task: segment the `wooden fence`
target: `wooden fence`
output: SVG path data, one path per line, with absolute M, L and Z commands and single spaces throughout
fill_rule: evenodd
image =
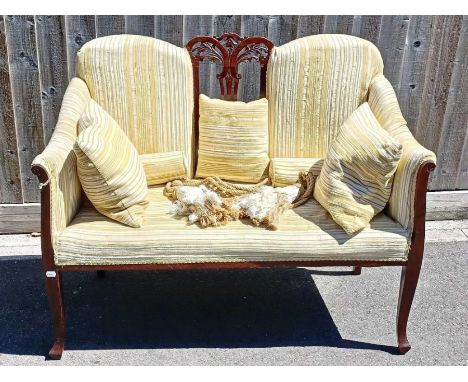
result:
M 66 86 L 74 74 L 76 53 L 83 44 L 98 36 L 126 33 L 153 36 L 181 46 L 196 35 L 218 35 L 229 30 L 245 36 L 259 35 L 268 37 L 278 46 L 299 37 L 321 33 L 344 33 L 363 37 L 375 43 L 381 51 L 385 65 L 385 73 L 397 92 L 401 107 L 411 129 L 420 142 L 437 153 L 438 167 L 430 182 L 430 190 L 445 190 L 468 189 L 468 89 L 467 85 L 468 55 L 468 16 L 0 16 L 0 204 L 17 204 L 37 202 L 39 198 L 38 184 L 30 169 L 31 160 L 44 149 L 53 132 Z M 256 68 L 246 63 L 241 73 L 249 79 L 246 84 L 241 82 L 240 99 L 247 100 L 257 98 L 259 85 L 254 79 Z M 216 97 L 215 68 L 206 66 L 202 74 L 202 92 Z

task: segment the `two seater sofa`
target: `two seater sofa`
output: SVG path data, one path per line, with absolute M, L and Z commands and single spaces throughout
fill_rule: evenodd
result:
M 243 38 L 231 32 L 218 37 L 196 37 L 183 49 L 151 37 L 120 35 L 98 38 L 85 44 L 78 53 L 77 76 L 71 80 L 65 94 L 56 129 L 47 147 L 33 162 L 32 169 L 41 182 L 41 239 L 44 276 L 54 324 L 54 343 L 48 355 L 55 360 L 61 358 L 65 340 L 65 323 L 61 276 L 64 271 L 144 270 L 212 269 L 227 268 L 351 266 L 358 275 L 362 267 L 397 266 L 402 268 L 397 317 L 398 350 L 405 354 L 410 348 L 406 333 L 408 318 L 420 271 L 424 250 L 425 204 L 428 176 L 435 166 L 435 155 L 417 142 L 407 127 L 391 85 L 383 74 L 383 62 L 377 48 L 367 40 L 345 35 L 318 35 L 301 38 L 279 47 L 262 37 Z M 89 99 L 95 99 L 119 123 L 140 154 L 181 151 L 192 175 L 197 164 L 198 102 L 200 83 L 203 79 L 199 69 L 203 60 L 217 64 L 221 98 L 236 101 L 240 81 L 244 81 L 239 69 L 244 62 L 258 62 L 260 69 L 260 96 L 269 100 L 269 155 L 275 171 L 287 175 L 295 161 L 313 161 L 315 170 L 320 171 L 320 159 L 324 158 L 337 130 L 347 117 L 363 102 L 368 102 L 379 123 L 403 145 L 403 152 L 394 180 L 391 196 L 386 209 L 372 220 L 369 226 L 350 238 L 329 215 L 314 199 L 284 214 L 276 232 L 233 221 L 222 227 L 202 229 L 167 214 L 170 201 L 163 196 L 163 185 L 150 188 L 143 227 L 137 229 L 125 226 L 98 213 L 86 199 L 79 181 L 73 147 L 78 134 L 78 121 Z

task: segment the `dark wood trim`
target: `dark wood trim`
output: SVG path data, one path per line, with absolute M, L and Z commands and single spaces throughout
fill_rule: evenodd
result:
M 407 353 L 411 348 L 410 344 L 407 338 L 407 324 L 411 307 L 418 281 L 423 258 L 424 249 L 425 233 L 426 195 L 428 183 L 429 175 L 435 168 L 435 164 L 430 162 L 421 166 L 418 171 L 416 182 L 413 229 L 411 243 L 411 248 L 408 257 L 408 263 L 402 267 L 397 315 L 397 327 L 398 349 L 401 354 Z
M 199 101 L 200 91 L 199 76 L 200 62 L 206 61 L 221 65 L 221 72 L 216 75 L 219 82 L 221 99 L 236 101 L 237 99 L 239 81 L 243 78 L 237 69 L 239 64 L 245 62 L 259 62 L 261 67 L 260 90 L 260 96 L 265 98 L 266 90 L 266 70 L 270 54 L 274 44 L 269 40 L 263 37 L 256 36 L 252 37 L 242 37 L 235 33 L 225 33 L 220 36 L 202 36 L 191 39 L 185 46 L 188 51 L 192 62 L 193 73 L 194 109 L 194 123 L 193 172 L 195 175 L 198 156 L 199 116 Z

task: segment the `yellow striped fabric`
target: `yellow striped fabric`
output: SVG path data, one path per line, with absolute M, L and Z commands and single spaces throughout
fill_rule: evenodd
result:
M 88 85 L 92 98 L 106 110 L 123 129 L 140 154 L 182 151 L 191 174 L 192 162 L 193 98 L 193 72 L 190 58 L 187 50 L 151 37 L 128 35 L 114 35 L 95 39 L 85 44 L 78 53 L 78 74 Z
M 223 179 L 244 182 L 258 182 L 267 176 L 269 160 L 268 153 L 268 100 L 262 99 L 248 103 L 237 101 L 228 101 L 210 98 L 204 95 L 200 95 L 199 144 L 197 172 L 197 177 L 217 176 Z
M 420 166 L 428 162 L 436 163 L 436 157 L 433 152 L 425 148 L 417 142 L 409 130 L 403 117 L 394 91 L 390 83 L 382 74 L 375 77 L 370 85 L 368 102 L 379 123 L 386 129 L 390 135 L 401 143 L 403 147 L 403 151 L 401 157 L 394 179 L 392 192 L 388 204 L 388 213 L 404 227 L 411 232 L 413 228 L 416 179 L 417 173 Z
M 73 146 L 76 140 L 78 132 L 78 120 L 85 109 L 91 96 L 86 85 L 80 78 L 73 78 L 70 82 L 63 97 L 61 109 L 58 117 L 58 121 L 53 134 L 45 150 L 33 160 L 32 165 L 39 165 L 46 171 L 50 180 L 50 203 L 51 225 L 51 236 L 53 248 L 55 249 L 57 237 L 70 222 L 75 215 L 81 203 L 81 187 L 76 168 L 76 158 L 73 152 Z
M 329 150 L 314 188 L 314 197 L 331 215 L 334 220 L 350 235 L 355 233 L 367 226 L 373 217 L 378 213 L 383 210 L 390 196 L 392 186 L 393 176 L 397 168 L 402 149 L 400 143 L 391 137 L 380 125 L 366 102 L 357 109 L 343 124 Z
M 148 186 L 162 184 L 177 179 L 188 178 L 189 174 L 187 167 L 184 162 L 184 153 L 180 151 L 173 152 L 169 152 L 152 154 L 146 154 L 140 155 L 140 157 L 146 177 Z
M 318 176 L 320 172 L 323 163 L 323 159 L 317 158 L 272 158 L 270 162 L 269 172 L 269 176 L 274 187 L 280 187 L 294 184 L 298 182 L 299 173 L 311 171 L 314 175 Z
M 148 204 L 146 197 L 148 189 L 142 163 L 136 150 L 123 131 L 107 112 L 94 101 L 90 100 L 87 107 L 79 120 L 79 124 L 81 131 L 73 148 L 77 158 L 77 169 L 81 184 L 88 198 L 97 210 L 104 215 L 132 227 L 141 227 L 144 211 Z
M 60 235 L 54 261 L 59 265 L 153 264 L 253 261 L 346 260 L 406 260 L 409 248 L 407 232 L 397 223 L 383 213 L 375 217 L 369 226 L 351 238 L 331 219 L 329 214 L 315 201 L 311 200 L 298 208 L 288 210 L 282 215 L 278 229 L 274 231 L 252 226 L 240 221 L 233 221 L 224 226 L 213 228 L 201 229 L 196 225 L 187 225 L 185 220 L 175 218 L 168 213 L 171 203 L 163 194 L 163 186 L 148 190 L 149 206 L 145 213 L 143 227 L 136 230 L 117 223 L 101 215 L 90 206 L 82 208 L 70 226 Z
M 267 97 L 269 101 L 269 153 L 270 157 L 291 158 L 324 158 L 339 128 L 349 115 L 366 100 L 369 84 L 375 75 L 382 73 L 383 63 L 379 52 L 373 44 L 357 37 L 335 34 L 323 34 L 298 39 L 273 49 L 267 68 Z

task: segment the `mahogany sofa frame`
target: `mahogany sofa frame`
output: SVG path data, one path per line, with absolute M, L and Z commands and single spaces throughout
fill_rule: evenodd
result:
M 420 166 L 417 175 L 414 206 L 414 218 L 410 252 L 407 260 L 378 261 L 354 260 L 267 261 L 255 262 L 246 262 L 162 264 L 59 266 L 55 264 L 51 235 L 50 194 L 50 185 L 47 173 L 39 166 L 33 166 L 32 171 L 43 185 L 41 192 L 41 239 L 42 261 L 46 287 L 54 325 L 54 342 L 48 354 L 53 359 L 60 359 L 64 350 L 65 334 L 65 320 L 62 281 L 61 274 L 65 271 L 98 271 L 98 277 L 103 277 L 106 270 L 174 270 L 197 269 L 240 269 L 251 268 L 296 267 L 351 266 L 355 275 L 360 275 L 362 267 L 402 266 L 396 322 L 398 349 L 401 354 L 408 352 L 411 347 L 407 338 L 407 323 L 420 272 L 423 257 L 425 234 L 426 193 L 429 174 L 435 167 L 435 163 L 426 163 Z M 194 38 L 188 42 L 186 46 L 191 56 L 194 75 L 194 128 L 195 138 L 198 138 L 199 100 L 199 65 L 203 60 L 221 65 L 222 71 L 217 75 L 220 85 L 221 97 L 228 100 L 236 100 L 239 82 L 242 77 L 238 72 L 238 65 L 243 62 L 260 62 L 260 96 L 264 98 L 266 90 L 266 68 L 273 43 L 264 37 L 242 37 L 234 33 L 226 33 L 218 37 L 203 36 Z M 197 147 L 194 147 L 194 156 L 197 152 Z

